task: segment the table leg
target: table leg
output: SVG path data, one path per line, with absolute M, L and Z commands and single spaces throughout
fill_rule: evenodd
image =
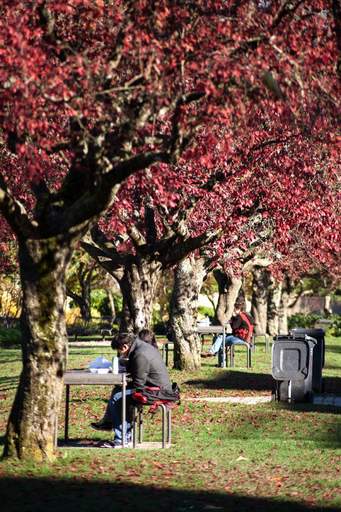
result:
M 231 368 L 234 367 L 234 346 L 232 343 L 230 346 L 230 366 Z
M 223 368 L 226 368 L 226 354 L 225 341 L 225 337 L 226 331 L 224 325 L 223 327 L 223 336 L 222 353 L 223 359 L 222 364 Z
M 65 411 L 65 415 L 64 434 L 64 439 L 66 443 L 68 441 L 68 437 L 69 417 L 69 412 L 70 392 L 70 385 L 66 384 L 66 392 Z
M 126 447 L 125 446 L 126 436 L 126 376 L 123 372 L 122 377 L 122 448 Z
M 269 338 L 267 334 L 265 336 L 265 352 L 269 352 L 269 348 L 270 346 L 269 342 Z

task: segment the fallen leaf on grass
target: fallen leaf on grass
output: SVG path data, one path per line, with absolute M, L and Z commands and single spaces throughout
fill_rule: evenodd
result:
M 167 466 L 166 464 L 162 464 L 154 461 L 152 464 L 153 464 L 153 466 L 159 469 L 163 469 L 168 467 Z
M 242 461 L 245 460 L 243 461 L 250 460 L 248 458 L 241 456 L 240 456 L 235 460 L 238 461 Z
M 140 476 L 140 472 L 132 469 L 131 469 L 126 472 L 126 476 L 131 477 Z

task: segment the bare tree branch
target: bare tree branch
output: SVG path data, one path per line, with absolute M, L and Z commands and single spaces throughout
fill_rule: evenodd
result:
M 37 232 L 37 224 L 31 221 L 23 204 L 15 198 L 9 190 L 2 176 L 0 174 L 0 209 L 6 220 L 13 230 L 18 236 L 24 236 L 28 238 L 34 238 Z
M 277 28 L 280 23 L 287 17 L 292 16 L 301 4 L 305 2 L 307 0 L 296 0 L 295 2 L 291 0 L 284 0 L 281 6 L 276 14 L 272 23 L 270 31 L 276 28 Z
M 332 7 L 334 19 L 334 29 L 336 37 L 336 41 L 339 55 L 338 54 L 337 71 L 340 79 L 341 77 L 341 0 L 332 0 Z

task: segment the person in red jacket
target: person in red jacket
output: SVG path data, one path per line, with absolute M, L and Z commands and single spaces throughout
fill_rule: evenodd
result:
M 244 311 L 245 305 L 244 301 L 238 300 L 235 304 L 233 315 L 231 318 L 230 323 L 233 333 L 225 336 L 225 346 L 230 346 L 236 344 L 248 345 L 251 346 L 254 327 L 254 320 L 249 314 Z M 221 366 L 223 361 L 223 334 L 216 336 L 211 347 L 208 352 L 201 355 L 204 357 L 210 357 L 218 354 L 218 365 Z

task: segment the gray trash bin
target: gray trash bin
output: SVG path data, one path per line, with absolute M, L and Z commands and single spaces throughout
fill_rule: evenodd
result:
M 323 391 L 322 369 L 323 369 L 325 362 L 325 333 L 323 329 L 313 328 L 310 329 L 306 328 L 294 328 L 289 332 L 294 336 L 302 336 L 306 335 L 316 340 L 316 346 L 314 347 L 313 362 L 313 368 L 312 383 L 313 391 L 320 393 Z
M 272 375 L 276 382 L 276 389 L 275 391 L 276 399 L 280 401 L 297 401 L 295 402 L 309 401 L 312 395 L 313 359 L 314 349 L 317 343 L 316 340 L 306 335 L 282 335 L 274 338 L 274 343 L 272 349 Z

